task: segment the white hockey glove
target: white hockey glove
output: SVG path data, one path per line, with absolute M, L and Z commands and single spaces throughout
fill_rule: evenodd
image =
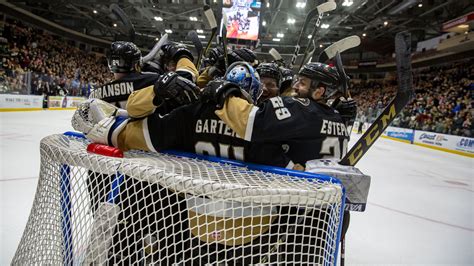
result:
M 74 129 L 85 134 L 88 139 L 95 143 L 103 144 L 111 146 L 118 147 L 117 138 L 120 132 L 124 129 L 128 122 L 128 114 L 126 110 L 118 108 L 115 106 L 99 99 L 89 99 L 79 105 L 72 118 L 71 123 Z
M 337 160 L 331 159 L 319 159 L 317 160 L 311 160 L 306 163 L 306 171 L 308 172 L 331 176 L 340 180 L 343 184 L 346 190 L 346 210 L 357 211 L 364 211 L 367 201 L 371 177 L 362 173 L 357 167 L 340 165 Z

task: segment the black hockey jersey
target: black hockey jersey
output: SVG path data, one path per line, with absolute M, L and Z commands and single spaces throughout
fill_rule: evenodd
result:
M 216 112 L 221 119 L 248 141 L 280 144 L 293 162 L 304 165 L 308 160 L 324 158 L 342 158 L 347 151 L 349 133 L 339 113 L 335 110 L 324 104 L 305 98 L 283 97 L 273 97 L 258 106 L 254 106 L 242 99 L 232 96 L 226 103 L 223 109 Z
M 292 168 L 293 164 L 283 152 L 281 145 L 266 143 L 251 143 L 242 139 L 214 113 L 216 109 L 214 104 L 210 104 L 198 102 L 194 104 L 181 107 L 164 116 L 155 113 L 147 118 L 147 124 L 151 141 L 155 150 L 176 149 L 200 154 L 209 155 L 261 164 Z
M 141 89 L 155 84 L 158 79 L 161 76 L 155 73 L 150 73 L 146 72 L 142 73 L 132 72 L 124 77 L 101 86 L 92 91 L 89 98 L 97 98 L 113 104 L 121 108 L 125 108 L 127 100 L 129 96 L 133 91 Z

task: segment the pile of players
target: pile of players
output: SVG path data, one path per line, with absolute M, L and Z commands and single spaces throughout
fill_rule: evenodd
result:
M 114 74 L 115 80 L 98 88 L 91 94 L 91 98 L 79 106 L 72 119 L 73 128 L 84 133 L 91 141 L 117 147 L 124 150 L 158 151 L 172 149 L 300 170 L 304 170 L 307 161 L 324 158 L 340 159 L 346 154 L 351 127 L 357 113 L 355 102 L 350 99 L 338 99 L 336 105 L 329 104 L 331 96 L 337 95 L 347 78 L 330 65 L 314 62 L 306 64 L 294 77 L 292 70 L 284 67 L 284 62 L 260 63 L 256 55 L 249 49 L 230 50 L 225 61 L 222 48 L 211 49 L 204 61 L 202 69 L 197 70 L 192 53 L 183 45 L 172 43 L 162 46 L 159 58 L 142 65 L 140 50 L 131 42 L 113 42 L 109 59 L 109 68 Z M 169 224 L 161 235 L 155 235 L 158 228 L 155 222 L 143 222 L 136 231 L 124 226 L 139 221 L 161 221 L 159 217 L 151 218 L 147 216 L 146 208 L 162 208 L 161 212 L 147 212 L 152 214 L 181 215 L 175 221 L 181 220 L 187 214 L 177 211 L 187 209 L 183 202 L 156 206 L 161 198 L 173 198 L 168 195 L 152 194 L 145 197 L 127 197 L 127 191 L 138 191 L 142 188 L 151 186 L 150 191 L 165 191 L 153 184 L 127 178 L 121 186 L 120 203 L 124 212 L 121 217 L 128 220 L 114 237 L 111 263 L 133 263 L 140 259 L 136 250 L 143 250 L 141 238 L 144 234 L 158 241 L 164 241 L 172 247 L 177 235 L 189 240 L 182 228 L 187 227 L 179 223 Z M 88 188 L 94 210 L 106 199 L 106 188 L 110 187 L 110 180 L 97 173 L 89 173 Z M 204 245 L 207 250 L 185 249 L 200 254 L 212 253 L 216 258 L 211 261 L 198 261 L 203 265 L 228 255 L 217 252 L 215 245 Z M 153 255 L 164 265 L 176 263 L 175 259 L 157 252 Z M 281 217 L 289 217 L 297 213 L 299 209 L 293 208 Z M 121 243 L 133 243 L 133 247 L 123 250 Z M 126 213 L 127 210 L 145 210 L 132 213 Z M 256 263 L 257 261 L 235 263 L 242 264 Z M 192 246 L 202 246 L 195 243 L 187 243 Z
M 341 158 L 346 152 L 351 127 L 356 115 L 356 106 L 353 100 L 341 98 L 336 106 L 331 106 L 329 97 L 336 95 L 346 78 L 332 66 L 315 62 L 308 63 L 294 76 L 292 70 L 284 67 L 284 62 L 260 63 L 254 52 L 246 48 L 229 51 L 226 61 L 222 48 L 212 48 L 204 60 L 202 69 L 196 69 L 193 55 L 184 45 L 173 43 L 166 44 L 161 49 L 159 58 L 141 66 L 141 51 L 131 42 L 113 42 L 109 58 L 109 68 L 114 74 L 115 80 L 98 88 L 91 94 L 91 98 L 78 109 L 72 120 L 73 127 L 95 142 L 114 146 L 124 150 L 137 149 L 148 151 L 158 151 L 172 148 L 201 154 L 218 156 L 250 162 L 291 168 L 302 169 L 308 160 L 324 158 Z M 112 108 L 113 105 L 124 109 Z

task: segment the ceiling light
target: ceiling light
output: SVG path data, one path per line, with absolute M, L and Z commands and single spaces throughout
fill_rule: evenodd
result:
M 114 22 L 113 27 L 117 27 L 117 24 L 115 23 Z
M 157 21 L 163 21 L 162 17 L 155 16 L 154 19 Z
M 275 42 L 278 42 L 282 39 L 278 38 L 273 38 L 274 43 Z
M 201 29 L 197 29 L 196 32 L 200 34 L 204 33 L 205 32 Z
M 173 33 L 172 32 L 172 30 L 170 29 L 165 29 L 165 32 L 169 34 Z
M 312 35 L 308 35 L 308 39 L 311 39 L 312 37 Z
M 460 25 L 457 27 L 461 28 L 465 29 L 463 28 L 469 28 L 469 25 L 464 24 Z
M 156 37 L 155 40 L 158 41 L 159 41 L 159 37 Z
M 263 21 L 262 24 L 262 26 L 266 26 L 266 21 Z
M 282 33 L 277 33 L 277 37 L 279 38 L 283 38 L 284 36 L 284 34 Z
M 153 5 L 153 8 L 156 8 L 156 5 Z
M 417 5 L 419 6 L 417 7 L 421 7 L 420 8 L 424 5 L 421 3 Z
M 366 33 L 363 33 L 362 36 L 365 37 L 366 37 Z
M 97 10 L 93 10 L 93 13 L 96 14 L 99 12 Z
M 207 38 L 206 37 L 205 35 L 198 35 L 198 38 L 203 39 Z
M 306 3 L 304 2 L 297 2 L 296 5 L 297 8 L 305 8 L 306 7 Z
M 388 21 L 384 21 L 383 25 L 384 23 L 384 26 L 386 26 L 388 25 Z
M 266 7 L 269 8 L 270 7 L 270 3 L 268 2 L 267 1 Z
M 192 21 L 197 21 L 197 17 L 194 17 L 192 16 L 188 18 Z
M 348 7 L 352 5 L 353 5 L 353 1 L 351 0 L 344 0 L 344 3 L 343 1 L 342 6 L 347 6 Z
M 323 45 L 321 44 L 318 46 L 321 48 L 323 48 Z
M 287 21 L 288 24 L 294 24 L 295 23 L 295 19 L 291 18 L 288 18 Z
M 329 28 L 329 24 L 323 24 L 322 23 L 321 28 L 325 29 Z

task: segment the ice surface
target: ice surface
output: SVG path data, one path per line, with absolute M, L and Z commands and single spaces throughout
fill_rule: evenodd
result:
M 473 187 L 474 171 L 474 159 L 438 151 L 385 139 L 379 139 L 365 157 L 359 162 L 358 167 L 364 172 L 372 176 L 372 181 L 367 210 L 363 213 L 352 213 L 346 248 L 346 265 L 379 265 L 383 264 L 426 265 L 474 265 L 474 191 Z M 36 112 L 22 112 L 0 113 L 0 265 L 9 265 L 20 239 L 30 211 L 38 179 L 40 159 L 39 154 L 39 142 L 44 136 L 71 130 L 70 121 L 73 111 L 38 111 Z M 359 136 L 354 135 L 351 144 Z

